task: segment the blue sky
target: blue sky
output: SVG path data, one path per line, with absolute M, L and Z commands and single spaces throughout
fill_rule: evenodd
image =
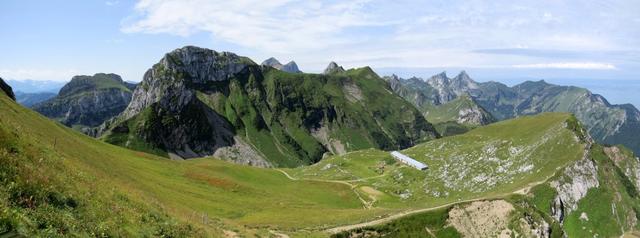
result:
M 115 0 L 100 1 L 78 0 L 57 1 L 3 0 L 0 4 L 0 78 L 68 81 L 73 75 L 100 72 L 113 72 L 130 81 L 139 81 L 145 71 L 168 51 L 186 45 L 195 45 L 222 51 L 230 51 L 250 57 L 258 63 L 272 55 L 284 62 L 294 59 L 305 72 L 319 72 L 332 60 L 348 67 L 371 66 L 380 72 L 395 72 L 406 75 L 428 76 L 442 70 L 453 72 L 464 68 L 478 80 L 548 79 L 573 79 L 637 82 L 640 78 L 640 3 L 634 0 L 622 1 L 405 1 L 356 0 L 352 1 L 243 0 L 225 1 L 181 0 L 143 0 L 137 1 Z

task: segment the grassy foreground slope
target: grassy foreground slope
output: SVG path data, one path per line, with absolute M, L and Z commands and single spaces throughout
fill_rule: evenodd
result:
M 366 150 L 328 159 L 314 166 L 285 170 L 291 178 L 277 170 L 243 166 L 212 159 L 197 159 L 186 161 L 175 161 L 110 145 L 80 134 L 20 106 L 4 95 L 0 96 L 0 233 L 48 236 L 84 235 L 93 236 L 205 236 L 231 234 L 269 236 L 269 230 L 304 236 L 327 236 L 323 229 L 366 221 L 405 211 L 428 208 L 469 199 L 504 196 L 553 174 L 556 168 L 582 157 L 583 145 L 577 137 L 568 114 L 547 114 L 502 122 L 461 135 L 424 143 L 403 152 L 427 163 L 431 168 L 425 172 L 402 166 L 390 158 L 387 152 Z M 491 168 L 505 168 L 504 172 L 490 173 Z
M 222 234 L 222 229 L 243 229 L 243 224 L 252 227 L 274 225 L 279 228 L 318 226 L 326 224 L 343 223 L 366 216 L 372 216 L 376 211 L 364 210 L 356 195 L 345 185 L 322 182 L 290 180 L 278 171 L 236 165 L 216 160 L 173 161 L 147 154 L 128 150 L 101 142 L 80 134 L 20 106 L 2 94 L 0 98 L 0 170 L 0 233 L 6 232 L 33 235 L 51 236 L 77 234 L 115 236 L 147 235 L 152 236 L 196 236 L 203 233 Z M 330 217 L 324 216 L 327 212 L 334 214 Z

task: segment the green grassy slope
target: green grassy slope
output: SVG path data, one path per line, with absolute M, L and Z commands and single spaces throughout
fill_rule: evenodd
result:
M 541 235 L 541 227 L 545 227 L 546 234 L 550 237 L 618 237 L 635 232 L 639 229 L 638 220 L 640 205 L 640 200 L 638 196 L 638 186 L 637 173 L 640 162 L 629 150 L 619 147 L 605 147 L 595 144 L 590 151 L 588 159 L 594 161 L 597 171 L 598 187 L 589 189 L 583 198 L 578 202 L 577 210 L 565 214 L 561 223 L 553 218 L 552 210 L 553 204 L 558 192 L 549 182 L 537 185 L 530 189 L 525 195 L 515 194 L 504 198 L 516 209 L 509 213 L 509 229 L 513 232 L 521 234 L 531 234 L 531 227 L 536 229 L 537 234 Z M 359 237 L 365 233 L 370 237 L 460 237 L 458 233 L 449 220 L 449 211 L 454 207 L 464 206 L 465 203 L 436 210 L 420 213 L 398 219 L 388 223 L 380 225 L 355 229 L 334 235 L 334 237 Z M 561 169 L 550 181 L 561 181 L 563 174 Z M 544 222 L 548 226 L 541 226 Z
M 421 171 L 401 165 L 394 161 L 387 152 L 372 150 L 354 152 L 343 156 L 331 157 L 311 166 L 291 170 L 297 177 L 352 180 L 361 187 L 368 187 L 381 193 L 375 204 L 380 206 L 399 207 L 421 205 L 432 206 L 454 201 L 501 194 L 512 192 L 531 183 L 543 180 L 553 175 L 556 170 L 582 157 L 584 143 L 575 137 L 575 132 L 566 126 L 572 118 L 569 114 L 544 114 L 500 122 L 473 130 L 463 135 L 448 137 L 424 143 L 401 152 L 428 165 L 429 169 Z
M 581 157 L 582 145 L 573 138 L 573 132 L 563 126 L 570 117 L 565 114 L 548 114 L 502 122 L 459 136 L 450 137 L 421 144 L 404 152 L 430 165 L 430 170 L 424 172 L 402 166 L 389 157 L 386 152 L 370 149 L 332 158 L 313 166 L 287 170 L 293 177 L 308 180 L 291 180 L 276 170 L 242 166 L 211 159 L 175 161 L 110 145 L 80 134 L 24 108 L 2 95 L 0 99 L 0 169 L 0 228 L 5 232 L 47 236 L 78 234 L 103 234 L 113 236 L 129 236 L 136 234 L 179 236 L 213 235 L 234 232 L 244 235 L 269 235 L 268 229 L 300 236 L 327 236 L 321 229 L 369 220 L 408 209 L 424 208 L 457 201 L 488 196 L 502 196 L 553 173 L 554 168 Z M 502 174 L 494 184 L 487 184 L 492 178 L 470 184 L 465 183 L 487 172 L 489 166 L 501 163 L 509 169 L 528 168 L 527 162 L 533 162 L 533 168 L 526 171 Z M 495 143 L 496 162 L 481 142 Z M 507 153 L 512 148 L 519 148 L 516 154 Z M 441 146 L 448 149 L 432 150 Z M 442 176 L 452 177 L 445 181 Z
M 343 223 L 375 215 L 383 210 L 362 210 L 362 205 L 349 186 L 323 182 L 291 181 L 278 171 L 235 165 L 217 160 L 203 159 L 179 162 L 125 149 L 97 141 L 66 128 L 14 103 L 3 94 L 0 98 L 0 107 L 3 112 L 0 116 L 0 148 L 2 168 L 2 188 L 0 192 L 1 216 L 5 229 L 27 234 L 39 233 L 45 236 L 51 235 L 104 233 L 110 235 L 179 233 L 191 236 L 203 229 L 214 234 L 227 225 L 235 229 L 268 225 L 282 229 Z M 323 216 L 328 212 L 335 215 L 330 217 Z
M 104 136 L 105 141 L 137 150 L 162 154 L 173 149 L 165 145 L 166 132 L 183 125 L 185 118 L 191 123 L 199 125 L 192 135 L 195 142 L 208 141 L 194 144 L 215 144 L 215 141 L 209 141 L 210 134 L 208 122 L 202 112 L 208 110 L 224 119 L 232 129 L 232 134 L 240 137 L 254 148 L 275 167 L 294 167 L 311 164 L 320 160 L 326 152 L 337 154 L 368 148 L 393 149 L 407 147 L 437 137 L 435 130 L 414 107 L 394 94 L 389 90 L 385 81 L 380 78 L 368 67 L 348 70 L 344 73 L 329 75 L 294 73 L 288 73 L 268 67 L 248 66 L 246 70 L 225 81 L 210 82 L 192 87 L 197 97 L 196 107 L 190 107 L 177 114 L 158 115 L 160 110 L 153 105 L 129 120 L 119 123 L 126 126 L 126 130 L 113 130 Z M 193 144 L 192 149 L 199 147 Z

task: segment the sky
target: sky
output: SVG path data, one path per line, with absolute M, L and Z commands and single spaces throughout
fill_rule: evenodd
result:
M 169 51 L 187 45 L 194 45 L 221 51 L 230 51 L 250 58 L 259 63 L 272 55 L 284 63 L 294 59 L 304 72 L 321 72 L 331 60 L 348 68 L 370 66 L 382 74 L 396 73 L 400 75 L 425 77 L 445 70 L 453 74 L 463 69 L 478 81 L 526 79 L 543 79 L 591 84 L 605 86 L 612 83 L 638 85 L 640 75 L 640 1 L 563 1 L 559 0 L 489 1 L 471 0 L 467 1 L 367 0 L 320 1 L 314 0 L 241 0 L 227 1 L 183 0 L 40 0 L 1 0 L 0 7 L 0 78 L 67 81 L 74 75 L 110 72 L 119 74 L 127 81 L 141 81 L 143 73 Z M 621 99 L 640 104 L 636 95 L 629 94 Z

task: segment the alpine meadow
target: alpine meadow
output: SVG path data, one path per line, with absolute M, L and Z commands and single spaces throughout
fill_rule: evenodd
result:
M 0 115 L 0 237 L 321 237 L 344 238 L 406 237 L 640 237 L 640 115 L 638 94 L 640 78 L 640 3 L 633 1 L 379 1 L 136 0 L 132 1 L 7 1 L 1 2 Z

